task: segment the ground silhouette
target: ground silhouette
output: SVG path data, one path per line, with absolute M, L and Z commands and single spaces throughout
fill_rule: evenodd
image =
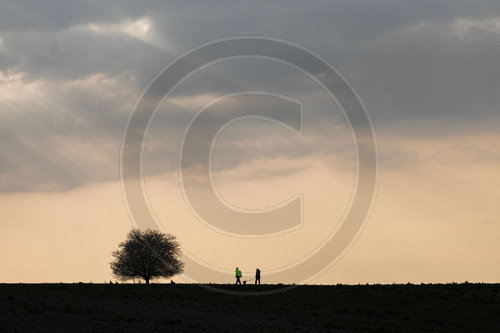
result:
M 500 332 L 500 284 L 476 284 L 372 285 L 299 286 L 289 291 L 271 295 L 254 297 L 229 295 L 210 291 L 198 285 L 170 284 L 0 284 L 0 319 L 3 331 L 70 331 L 85 332 L 104 331 L 108 332 L 151 331 L 236 331 L 240 332 L 293 330 L 301 331 L 366 332 L 396 331 L 416 332 Z M 252 291 L 272 290 L 277 286 L 261 285 L 216 285 L 229 291 L 239 290 Z

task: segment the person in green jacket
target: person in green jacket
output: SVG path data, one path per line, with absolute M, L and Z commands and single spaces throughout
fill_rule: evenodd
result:
M 240 284 L 241 286 L 241 282 L 240 278 L 242 277 L 242 274 L 241 269 L 240 271 L 238 267 L 236 267 L 235 274 L 236 279 L 236 283 L 234 284 Z

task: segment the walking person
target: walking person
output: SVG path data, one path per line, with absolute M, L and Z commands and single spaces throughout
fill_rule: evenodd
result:
M 256 269 L 255 278 L 255 285 L 256 285 L 258 281 L 259 286 L 261 283 L 260 279 L 261 275 L 261 272 L 259 268 Z
M 242 277 L 242 274 L 241 269 L 240 271 L 238 267 L 236 267 L 235 274 L 236 279 L 236 283 L 234 284 L 240 284 L 241 286 L 241 282 L 240 278 Z

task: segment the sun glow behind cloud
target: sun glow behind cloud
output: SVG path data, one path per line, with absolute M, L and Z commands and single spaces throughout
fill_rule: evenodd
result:
M 146 16 L 133 20 L 127 20 L 110 23 L 91 23 L 73 26 L 71 29 L 78 31 L 88 31 L 98 36 L 101 35 L 117 36 L 124 35 L 139 40 L 155 47 L 167 51 L 167 44 L 163 37 L 154 30 L 154 22 L 150 17 Z M 169 47 L 171 47 L 171 42 L 169 42 Z
M 144 17 L 133 21 L 129 20 L 117 23 L 90 23 L 85 26 L 91 31 L 98 34 L 108 34 L 123 33 L 139 39 L 145 39 L 147 35 L 150 31 L 152 26 L 152 21 L 148 17 Z

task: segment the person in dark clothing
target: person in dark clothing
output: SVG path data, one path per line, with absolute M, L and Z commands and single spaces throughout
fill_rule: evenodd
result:
M 260 279 L 261 275 L 260 269 L 257 268 L 256 270 L 255 279 L 255 283 L 256 285 L 258 281 L 259 286 L 261 283 Z

